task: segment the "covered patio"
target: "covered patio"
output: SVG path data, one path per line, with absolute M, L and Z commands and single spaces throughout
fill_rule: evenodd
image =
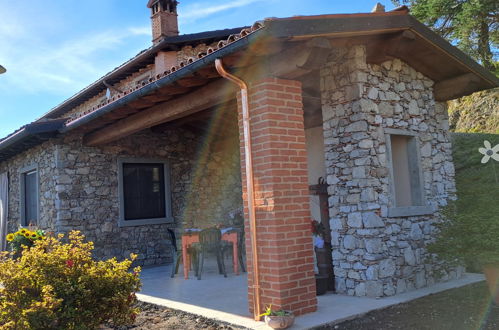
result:
M 247 276 L 210 279 L 204 270 L 202 282 L 178 276 L 169 283 L 166 291 L 181 300 L 188 290 L 186 303 L 195 303 L 202 306 L 204 301 L 196 298 L 197 289 L 212 280 L 216 283 L 213 287 L 229 284 L 238 297 L 237 304 L 220 302 L 216 307 L 247 316 L 249 310 L 257 320 L 263 308 L 271 304 L 276 308 L 286 308 L 298 315 L 314 311 L 316 307 L 316 297 L 312 235 L 310 229 L 309 180 L 307 166 L 306 128 L 316 128 L 317 151 L 322 157 L 316 161 L 323 167 L 323 139 L 320 125 L 322 121 L 319 92 L 319 67 L 332 47 L 323 40 L 314 40 L 293 60 L 276 63 L 271 74 L 264 73 L 267 56 L 282 51 L 267 40 L 255 40 L 249 52 L 240 44 L 243 39 L 238 39 L 219 51 L 205 55 L 202 66 L 199 60 L 184 68 L 191 70 L 189 74 L 180 69 L 170 73 L 156 82 L 124 96 L 116 102 L 70 121 L 67 126 L 81 130 L 86 147 L 110 148 L 125 141 L 135 144 L 143 135 L 145 144 L 154 149 L 151 153 L 169 159 L 173 221 L 158 229 L 163 236 L 167 228 L 176 230 L 178 242 L 185 229 L 219 226 L 244 228 Z M 233 75 L 224 70 L 229 70 L 248 81 L 244 89 L 229 81 Z M 239 222 L 225 219 L 226 215 L 235 208 L 243 211 Z M 203 293 L 207 303 L 213 303 L 211 296 L 223 298 L 219 291 Z M 256 25 L 246 31 L 248 39 L 262 28 Z M 286 74 L 304 76 L 303 81 L 279 77 Z M 171 261 L 165 247 L 157 252 L 161 258 Z M 136 158 L 142 150 L 125 150 Z M 230 54 L 223 56 L 229 47 L 237 47 Z M 189 285 L 184 290 L 176 291 L 177 283 L 182 286 Z M 304 88 L 310 90 L 307 97 L 302 96 Z M 246 91 L 248 98 L 244 99 L 240 90 Z M 99 111 L 104 120 L 96 120 Z M 144 290 L 150 292 L 146 283 Z M 218 67 L 211 66 L 215 61 Z
M 216 264 L 211 258 L 202 279 L 199 281 L 192 275 L 185 281 L 181 270 L 174 278 L 170 278 L 171 265 L 143 269 L 141 276 L 143 287 L 141 292 L 137 294 L 139 300 L 173 309 L 179 310 L 227 323 L 239 327 L 254 329 L 269 329 L 263 322 L 258 322 L 253 320 L 248 312 L 247 291 L 247 276 L 244 272 L 238 276 L 229 271 L 227 278 L 223 278 L 218 272 Z M 316 312 L 297 317 L 294 326 L 290 329 L 307 329 L 327 324 L 331 325 L 360 316 L 371 311 L 410 301 L 432 294 L 478 282 L 485 280 L 482 274 L 465 273 L 460 279 L 439 283 L 430 287 L 412 291 L 392 297 L 386 297 L 378 299 L 365 297 L 354 297 L 329 293 L 318 297 L 318 308 Z M 227 258 L 226 265 L 231 262 Z

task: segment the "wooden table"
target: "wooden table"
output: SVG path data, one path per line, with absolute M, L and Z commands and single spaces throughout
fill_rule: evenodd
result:
M 199 242 L 199 231 L 186 231 L 182 236 L 182 258 L 184 273 L 184 278 L 188 280 L 188 275 L 190 268 L 191 261 L 190 256 L 187 252 L 188 248 L 194 243 Z M 238 263 L 238 233 L 234 231 L 229 231 L 222 234 L 222 240 L 227 241 L 232 243 L 233 249 L 233 269 L 235 274 L 239 276 Z

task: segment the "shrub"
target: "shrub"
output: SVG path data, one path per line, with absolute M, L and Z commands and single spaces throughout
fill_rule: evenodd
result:
M 84 242 L 84 236 L 74 230 L 69 235 L 69 241 L 65 244 L 62 233 L 57 238 L 51 237 L 36 241 L 32 247 L 23 249 L 20 258 L 12 258 L 12 254 L 4 253 L 0 255 L 0 284 L 4 286 L 0 290 L 0 329 L 93 329 L 108 321 L 118 326 L 133 322 L 138 311 L 134 306 L 136 302 L 135 291 L 140 289 L 139 268 L 135 268 L 133 272 L 128 272 L 135 257 L 131 254 L 131 259 L 119 262 L 114 258 L 106 261 L 96 261 L 92 259 L 93 242 Z

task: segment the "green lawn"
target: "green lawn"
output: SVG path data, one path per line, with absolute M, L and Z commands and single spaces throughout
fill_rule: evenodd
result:
M 499 163 L 491 159 L 487 164 L 481 164 L 480 161 L 483 155 L 478 152 L 478 148 L 484 147 L 484 140 L 488 140 L 493 146 L 499 144 L 499 134 L 465 133 L 452 133 L 453 155 L 456 172 L 456 182 L 459 194 L 482 188 L 482 185 L 488 186 L 495 182 L 493 169 L 494 165 L 498 176 L 499 176 Z
M 469 271 L 482 271 L 478 264 L 478 256 L 482 257 L 491 247 L 498 246 L 499 239 L 496 235 L 499 230 L 499 184 L 495 180 L 495 171 L 499 177 L 499 162 L 491 159 L 485 164 L 480 163 L 483 156 L 477 149 L 484 146 L 484 140 L 489 141 L 493 147 L 499 143 L 499 134 L 465 133 L 454 133 L 452 137 L 454 162 L 456 171 L 456 181 L 458 201 L 458 208 L 461 215 L 454 230 L 458 230 L 460 232 L 450 232 L 450 237 L 458 237 L 462 238 L 457 247 L 469 255 L 465 259 Z M 444 250 L 448 247 L 445 240 L 440 243 Z M 450 249 L 455 248 L 451 243 Z M 462 232 L 466 233 L 463 237 Z

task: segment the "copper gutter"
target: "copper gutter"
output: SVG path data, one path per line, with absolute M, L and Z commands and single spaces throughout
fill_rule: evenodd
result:
M 254 318 L 257 322 L 260 318 L 261 311 L 260 300 L 260 288 L 256 232 L 256 223 L 254 189 L 253 166 L 250 126 L 249 104 L 248 95 L 248 88 L 246 83 L 239 78 L 227 72 L 224 67 L 221 59 L 216 59 L 215 64 L 218 73 L 224 78 L 238 85 L 241 91 L 241 96 L 244 144 L 245 155 L 246 185 L 248 200 L 248 209 L 250 228 L 250 238 L 252 255 L 253 277 L 253 302 L 254 306 L 253 310 Z

